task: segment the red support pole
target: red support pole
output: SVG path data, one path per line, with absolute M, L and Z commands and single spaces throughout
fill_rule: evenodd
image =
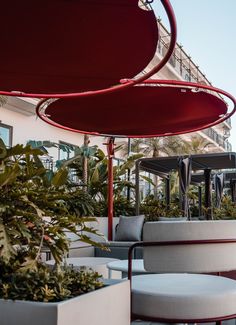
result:
M 107 147 L 108 157 L 108 196 L 107 200 L 108 208 L 108 240 L 112 240 L 113 230 L 113 167 L 114 147 L 114 142 L 115 138 L 113 137 L 109 137 L 107 143 L 106 142 Z

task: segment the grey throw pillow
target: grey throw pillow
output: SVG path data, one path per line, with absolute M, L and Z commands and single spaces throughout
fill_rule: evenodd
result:
M 118 241 L 141 241 L 142 231 L 145 215 L 140 215 L 138 216 L 120 216 L 119 221 L 119 222 L 115 236 L 115 240 Z

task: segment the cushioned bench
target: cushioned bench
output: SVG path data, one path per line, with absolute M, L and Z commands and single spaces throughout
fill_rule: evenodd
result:
M 140 275 L 131 277 L 132 269 L 128 272 L 132 282 L 132 318 L 144 320 L 183 323 L 197 323 L 213 321 L 219 324 L 221 320 L 236 318 L 236 281 L 225 277 L 200 273 L 207 273 L 236 270 L 236 220 L 226 221 L 215 221 L 161 222 L 145 223 L 143 234 L 144 242 L 136 243 L 144 247 L 144 267 L 146 271 L 157 274 Z
M 134 242 L 127 242 L 111 241 L 104 245 L 108 247 L 110 251 L 106 251 L 101 249 L 97 247 L 95 247 L 95 256 L 98 257 L 106 257 L 119 259 L 123 260 L 127 260 L 128 258 L 128 251 L 130 247 Z M 138 259 L 142 259 L 143 257 L 143 250 L 142 248 L 138 248 L 134 250 L 134 253 L 133 258 Z
M 117 225 L 115 233 L 115 240 L 109 242 L 105 244 L 111 251 L 104 251 L 99 248 L 95 248 L 95 256 L 100 257 L 107 257 L 119 259 L 128 259 L 128 251 L 130 247 L 133 243 L 142 240 L 142 232 L 144 221 L 144 215 L 137 216 L 120 216 L 118 225 Z M 142 248 L 138 248 L 134 250 L 133 258 L 138 259 L 142 259 L 143 254 L 142 253 Z

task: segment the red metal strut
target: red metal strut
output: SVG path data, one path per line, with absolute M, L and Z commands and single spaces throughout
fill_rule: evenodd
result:
M 114 144 L 115 138 L 113 137 L 109 137 L 107 142 L 105 145 L 107 146 L 108 160 L 108 195 L 107 199 L 108 207 L 108 240 L 112 240 L 113 234 L 113 166 L 114 148 Z

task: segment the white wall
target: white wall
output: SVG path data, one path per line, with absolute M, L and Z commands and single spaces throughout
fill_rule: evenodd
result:
M 25 144 L 29 140 L 49 140 L 57 143 L 60 141 L 68 142 L 68 143 L 76 145 L 81 145 L 83 142 L 83 135 L 77 133 L 64 130 L 54 127 L 44 122 L 35 115 L 35 106 L 31 102 L 29 108 L 25 109 L 26 106 L 29 106 L 28 100 L 24 99 L 19 99 L 10 98 L 8 102 L 5 106 L 0 108 L 0 121 L 4 124 L 9 125 L 13 127 L 13 145 L 18 144 Z M 105 142 L 103 137 L 92 136 L 90 139 L 90 145 L 99 145 L 102 149 L 102 150 L 106 151 L 106 147 L 102 144 Z M 56 159 L 58 159 L 58 148 L 54 148 L 50 150 L 50 154 Z M 13 106 L 16 101 L 18 108 Z

